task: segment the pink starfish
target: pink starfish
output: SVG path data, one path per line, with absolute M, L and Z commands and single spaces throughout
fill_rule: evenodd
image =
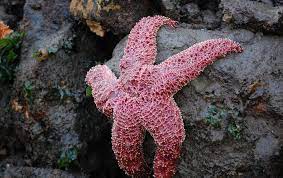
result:
M 154 161 L 154 176 L 160 178 L 172 177 L 176 170 L 176 164 L 180 155 L 181 145 L 185 138 L 185 131 L 180 111 L 172 96 L 191 80 L 197 77 L 203 69 L 217 59 L 231 52 L 241 52 L 242 49 L 239 44 L 228 39 L 215 39 L 209 40 L 196 44 L 189 48 L 175 55 L 158 65 L 154 65 L 157 52 L 156 45 L 156 35 L 159 28 L 165 24 L 174 27 L 176 22 L 168 18 L 161 16 L 155 16 L 153 17 L 146 17 L 140 20 L 131 31 L 128 38 L 127 45 L 124 51 L 124 55 L 120 62 L 120 68 L 121 74 L 118 80 L 106 65 L 98 65 L 90 69 L 86 77 L 86 83 L 92 87 L 92 92 L 96 106 L 100 110 L 108 116 L 113 117 L 112 140 L 112 147 L 119 165 L 127 174 L 136 177 L 142 177 L 146 175 L 147 171 L 147 167 L 143 157 L 142 146 L 145 131 L 148 131 L 154 139 L 157 145 L 156 155 Z

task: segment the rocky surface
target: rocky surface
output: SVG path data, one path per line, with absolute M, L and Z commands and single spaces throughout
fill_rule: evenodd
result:
M 71 1 L 79 6 L 71 6 L 70 0 L 2 0 L 0 4 L 0 18 L 10 25 L 15 30 L 25 31 L 26 35 L 22 45 L 14 82 L 0 86 L 0 177 L 39 177 L 45 175 L 74 177 L 78 176 L 110 178 L 127 177 L 118 167 L 111 148 L 111 122 L 95 108 L 92 98 L 85 94 L 86 87 L 84 77 L 89 68 L 110 58 L 115 45 L 119 42 L 114 51 L 112 59 L 107 64 L 119 75 L 118 65 L 127 38 L 120 41 L 122 34 L 126 34 L 140 17 L 153 13 L 169 16 L 187 24 L 180 24 L 177 29 L 162 28 L 158 36 L 158 50 L 157 63 L 197 42 L 211 38 L 228 37 L 241 43 L 245 50 L 242 54 L 230 55 L 207 68 L 202 75 L 180 91 L 175 98 L 182 111 L 187 133 L 176 177 L 227 176 L 237 175 L 251 177 L 257 176 L 268 177 L 282 177 L 282 113 L 282 76 L 283 40 L 280 36 L 282 31 L 282 2 L 278 0 L 231 1 L 227 0 L 190 0 L 174 1 L 170 0 L 148 1 Z M 147 161 L 151 164 L 155 148 L 152 138 L 148 134 L 144 144 Z M 90 25 L 92 31 L 103 32 L 104 38 L 99 37 L 85 26 Z M 74 20 L 72 14 L 76 15 Z
M 283 10 L 282 1 L 266 0 L 215 0 L 210 1 L 200 0 L 202 1 L 192 0 L 177 1 L 169 0 L 161 0 L 160 2 L 162 9 L 162 13 L 165 15 L 180 21 L 191 24 L 191 28 L 199 28 L 214 29 L 227 26 L 228 24 L 234 28 L 243 28 L 248 29 L 255 32 L 260 31 L 266 33 L 271 33 L 279 35 L 282 35 L 283 29 L 282 30 L 283 21 L 282 12 Z
M 201 28 L 214 29 L 218 28 L 221 24 L 221 18 L 222 14 L 220 10 L 218 8 L 219 2 L 218 0 L 206 1 L 200 0 L 188 0 L 180 1 L 166 0 L 162 0 L 160 1 L 161 7 L 161 11 L 163 14 L 176 20 L 190 24 L 191 28 Z
M 47 165 L 53 165 L 58 158 L 58 155 L 65 149 L 76 146 L 79 142 L 79 136 L 71 129 L 74 124 L 74 119 L 76 115 L 73 111 L 74 105 L 71 101 L 64 107 L 53 101 L 53 103 L 48 102 L 48 97 L 56 97 L 56 94 L 60 98 L 59 90 L 71 92 L 64 84 L 64 80 L 67 80 L 67 73 L 56 67 L 60 65 L 65 65 L 72 59 L 62 58 L 66 53 L 59 51 L 62 47 L 64 42 L 71 38 L 71 29 L 72 25 L 68 10 L 68 1 L 39 1 L 27 0 L 24 9 L 24 15 L 22 23 L 22 29 L 26 32 L 26 36 L 22 46 L 22 58 L 16 72 L 16 79 L 13 87 L 16 88 L 15 95 L 12 100 L 12 107 L 16 113 L 18 120 L 17 125 L 21 130 L 21 138 L 25 143 L 26 150 L 32 154 L 32 160 Z M 35 59 L 34 54 L 41 49 L 51 49 L 51 48 L 58 51 L 58 57 L 54 56 L 47 62 L 40 62 Z M 68 85 L 72 85 L 69 81 Z
M 197 177 L 205 175 L 226 176 L 238 175 L 251 176 L 278 176 L 278 171 L 273 165 L 279 158 L 282 145 L 280 142 L 280 118 L 282 118 L 282 83 L 279 78 L 281 72 L 280 61 L 283 56 L 283 50 L 279 47 L 283 45 L 283 38 L 276 36 L 264 36 L 245 30 L 224 30 L 220 31 L 194 30 L 188 28 L 183 24 L 176 29 L 164 28 L 159 32 L 158 39 L 158 47 L 157 64 L 170 56 L 183 50 L 196 43 L 207 39 L 227 37 L 241 43 L 244 49 L 244 53 L 230 55 L 225 58 L 218 61 L 210 67 L 205 70 L 202 75 L 178 92 L 175 98 L 178 105 L 180 106 L 186 129 L 186 139 L 183 146 L 183 152 L 176 177 L 186 177 L 190 176 Z M 126 39 L 123 39 L 116 47 L 113 53 L 113 58 L 106 63 L 116 74 L 119 74 L 118 64 L 123 53 L 123 49 L 125 45 Z M 218 126 L 213 123 L 218 122 Z
M 12 160 L 2 162 L 0 166 L 4 166 L 9 163 L 12 166 L 30 166 L 67 169 L 74 168 L 83 168 L 92 174 L 103 175 L 115 175 L 119 176 L 120 172 L 112 155 L 111 147 L 104 148 L 104 152 L 108 151 L 109 155 L 101 158 L 102 152 L 98 148 L 90 149 L 88 143 L 99 143 L 102 145 L 108 143 L 110 138 L 101 131 L 103 123 L 107 126 L 107 120 L 99 114 L 95 107 L 85 94 L 85 86 L 84 77 L 88 69 L 100 60 L 102 61 L 112 49 L 108 41 L 112 43 L 116 41 L 110 33 L 103 41 L 85 27 L 77 25 L 77 22 L 72 19 L 69 12 L 69 1 L 55 0 L 47 1 L 27 0 L 24 7 L 23 19 L 21 23 L 21 30 L 25 31 L 26 35 L 21 50 L 21 59 L 15 73 L 16 77 L 13 86 L 14 90 L 11 91 L 7 99 L 1 97 L 2 100 L 8 101 L 5 106 L 11 105 L 9 113 L 13 115 L 9 118 L 13 124 L 5 128 L 17 128 L 15 134 L 20 143 L 24 144 L 23 155 L 23 164 L 19 165 L 15 164 Z M 89 105 L 89 111 L 83 110 L 85 108 L 80 105 Z M 103 164 L 108 166 L 104 170 L 100 169 Z M 106 134 L 110 133 L 110 127 L 105 127 L 109 130 Z M 6 161 L 11 154 L 7 153 Z M 95 124 L 100 123 L 100 127 L 95 126 Z M 94 158 L 89 162 L 88 158 Z M 90 111 L 91 116 L 88 116 Z
M 223 21 L 227 23 L 232 23 L 234 26 L 247 28 L 254 31 L 261 31 L 270 33 L 274 33 L 282 35 L 283 33 L 283 6 L 276 3 L 273 5 L 272 1 L 264 1 L 262 2 L 258 1 L 236 0 L 221 0 L 221 6 L 223 9 Z
M 1 0 L 0 3 L 0 20 L 4 21 L 7 24 L 13 28 L 15 28 L 16 27 L 18 22 L 21 20 L 23 13 L 23 8 L 22 8 L 25 2 L 25 0 Z
M 72 14 L 85 20 L 90 29 L 94 32 L 100 36 L 104 36 L 105 32 L 106 31 L 110 30 L 116 34 L 124 34 L 129 32 L 134 25 L 140 18 L 150 15 L 152 10 L 151 2 L 147 0 L 143 1 L 139 1 L 111 0 L 112 1 L 106 0 L 99 0 L 101 1 L 91 0 L 86 1 L 80 0 L 72 0 L 70 7 Z
M 14 121 L 12 115 L 12 110 L 10 107 L 11 96 L 13 92 L 13 87 L 12 83 L 0 81 L 0 86 L 0 177 L 3 177 L 3 172 L 5 168 L 7 162 L 16 162 L 13 160 L 18 160 L 17 163 L 22 164 L 17 153 L 24 150 L 24 146 L 20 143 L 17 136 L 17 132 Z M 8 1 L 9 0 L 4 0 L 0 2 L 0 20 L 2 20 L 12 28 L 16 28 L 19 21 L 22 17 L 23 13 L 22 7 L 25 1 L 18 0 L 14 0 Z M 16 52 L 20 52 L 17 49 Z
M 41 168 L 25 167 L 9 167 L 9 165 L 5 172 L 3 178 L 21 178 L 25 177 L 32 178 L 45 177 L 64 178 L 87 178 L 87 176 L 80 175 L 76 175 L 70 174 L 64 171 L 56 169 L 45 169 Z

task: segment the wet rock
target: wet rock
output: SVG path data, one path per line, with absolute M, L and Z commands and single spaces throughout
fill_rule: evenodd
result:
M 202 14 L 203 22 L 207 29 L 215 29 L 220 26 L 221 22 L 221 15 L 222 15 L 218 10 L 216 13 L 210 10 L 205 10 L 201 12 L 203 13 Z
M 0 4 L 0 19 L 5 22 L 6 25 L 12 18 L 13 20 L 13 16 L 11 15 L 6 13 L 5 10 L 6 10 L 4 6 L 3 5 L 1 6 Z
M 16 124 L 19 129 L 18 132 L 20 138 L 25 144 L 27 152 L 31 155 L 33 161 L 38 161 L 43 165 L 55 165 L 61 152 L 65 149 L 79 145 L 79 139 L 72 127 L 74 123 L 75 115 L 72 111 L 74 104 L 69 102 L 64 108 L 59 105 L 52 105 L 51 107 L 44 97 L 49 94 L 52 88 L 56 88 L 55 93 L 59 92 L 60 89 L 66 91 L 61 88 L 65 84 L 59 83 L 68 78 L 63 78 L 67 73 L 62 70 L 57 69 L 58 65 L 58 60 L 53 56 L 53 60 L 43 63 L 36 60 L 34 55 L 40 48 L 49 49 L 55 48 L 59 51 L 62 47 L 62 43 L 71 37 L 72 22 L 68 10 L 69 1 L 59 1 L 55 0 L 49 1 L 41 1 L 27 0 L 24 9 L 24 17 L 21 28 L 27 33 L 23 43 L 21 54 L 22 58 L 16 71 L 16 77 L 14 85 L 15 88 L 13 100 L 13 104 L 22 108 L 18 110 L 14 106 Z M 62 65 L 67 63 L 66 55 L 63 51 L 57 59 L 61 59 L 59 63 Z M 70 141 L 62 138 L 68 137 L 70 134 L 74 138 Z M 63 119 L 67 120 L 58 125 L 58 120 Z M 34 9 L 33 6 L 40 6 L 45 8 L 39 9 Z M 57 76 L 56 72 L 61 75 Z
M 187 23 L 200 23 L 202 20 L 201 16 L 201 12 L 197 4 L 193 3 L 189 3 L 187 4 L 182 7 L 182 15 L 183 13 L 185 17 L 186 16 L 187 19 L 186 20 Z
M 105 32 L 109 30 L 117 34 L 123 34 L 128 33 L 137 21 L 143 17 L 149 15 L 151 11 L 151 4 L 149 0 L 143 1 L 134 1 L 116 0 L 110 1 L 104 0 L 100 1 L 90 0 L 86 1 L 80 0 L 72 0 L 70 7 L 70 10 L 73 15 L 82 19 L 86 21 L 87 24 L 93 32 L 100 36 L 104 36 Z
M 169 0 L 161 0 L 160 3 L 162 11 L 164 14 L 165 15 L 176 20 L 179 20 L 180 19 L 181 5 L 179 1 Z M 194 13 L 193 11 L 192 13 Z
M 117 175 L 121 172 L 117 167 L 117 163 L 112 161 L 114 158 L 109 155 L 107 160 L 105 157 L 97 157 L 90 163 L 85 160 L 86 154 L 98 155 L 101 153 L 94 149 L 89 149 L 89 145 L 93 141 L 99 142 L 104 139 L 99 126 L 94 124 L 98 123 L 102 125 L 107 123 L 107 119 L 102 119 L 94 105 L 85 94 L 86 85 L 84 81 L 85 76 L 90 67 L 103 60 L 112 49 L 113 43 L 116 41 L 114 36 L 108 33 L 104 40 L 91 33 L 83 24 L 78 25 L 71 17 L 69 10 L 69 0 L 55 0 L 47 1 L 27 0 L 24 9 L 24 17 L 21 28 L 27 33 L 23 43 L 21 51 L 21 60 L 17 68 L 15 81 L 13 85 L 13 94 L 11 99 L 13 107 L 13 121 L 16 127 L 17 136 L 25 147 L 25 154 L 29 159 L 32 165 L 47 168 L 76 169 L 81 168 L 95 175 L 99 172 L 101 175 L 106 174 L 112 168 L 111 174 Z M 89 171 L 87 168 L 103 161 L 107 163 L 109 169 L 99 167 Z M 90 106 L 91 114 L 86 113 L 83 106 L 87 99 Z M 107 145 L 108 149 L 112 154 L 111 145 Z M 95 136 L 95 141 L 91 138 Z
M 274 5 L 283 5 L 283 1 L 281 0 L 273 0 Z
M 261 137 L 256 144 L 255 155 L 257 159 L 261 159 L 265 160 L 270 158 L 271 156 L 275 155 L 279 155 L 279 149 L 278 145 L 279 143 L 277 139 L 272 136 L 272 135 L 269 134 L 265 137 Z
M 21 20 L 23 13 L 23 8 L 22 8 L 25 2 L 25 0 L 1 0 L 0 5 L 0 19 L 13 28 L 17 27 L 17 23 Z
M 222 141 L 225 135 L 226 134 L 222 131 L 212 130 L 211 131 L 210 135 L 211 133 L 210 137 L 211 135 L 211 141 L 214 142 L 218 141 Z
M 223 21 L 227 23 L 232 24 L 237 27 L 247 28 L 254 31 L 261 31 L 269 33 L 274 33 L 282 35 L 283 33 L 283 6 L 274 6 L 269 3 L 259 2 L 260 1 L 242 0 L 221 0 L 221 6 L 223 9 Z
M 14 154 L 7 157 L 4 157 L 4 158 L 0 156 L 1 157 L 0 166 L 0 177 L 3 178 L 5 174 L 6 169 L 10 167 L 21 167 L 26 165 L 27 167 L 28 160 L 24 160 L 23 158 L 23 154 L 19 154 L 13 153 Z
M 46 169 L 42 168 L 26 167 L 11 167 L 9 165 L 5 172 L 3 177 L 6 178 L 23 178 L 27 177 L 32 178 L 36 178 L 40 177 L 45 178 L 51 177 L 70 178 L 84 178 L 88 177 L 88 176 L 77 174 L 74 173 L 74 174 L 67 173 L 67 172 L 56 169 Z
M 81 166 L 85 171 L 89 173 L 93 176 L 98 177 L 121 178 L 126 177 L 123 171 L 119 168 L 116 160 L 113 153 L 111 143 L 111 129 L 112 124 L 110 120 L 95 108 L 92 97 L 90 97 L 85 100 L 80 105 L 77 110 L 80 119 L 76 125 L 76 130 L 80 133 L 81 140 L 85 140 L 81 150 L 81 155 L 80 160 Z
M 3 171 L 5 170 L 5 166 L 11 157 L 14 157 L 17 163 L 21 164 L 21 161 L 18 156 L 19 152 L 22 152 L 24 149 L 22 145 L 19 141 L 16 133 L 17 131 L 14 120 L 12 116 L 11 101 L 11 96 L 13 92 L 13 80 L 9 81 L 1 81 L 0 84 L 0 177 L 3 177 Z M 15 30 L 17 29 L 17 25 L 19 21 L 22 17 L 23 7 L 24 1 L 18 0 L 2 0 L 0 3 L 0 20 L 2 20 L 12 28 Z M 17 49 L 15 52 L 19 54 Z M 17 63 L 18 58 L 14 62 Z M 3 55 L 2 58 L 3 61 Z
M 167 16 L 174 19 L 191 25 L 191 28 L 199 29 L 201 28 L 214 29 L 220 26 L 221 22 L 221 14 L 219 10 L 218 9 L 218 2 L 216 1 L 170 1 L 164 0 L 166 1 L 161 1 L 162 13 Z
M 190 25 L 182 24 L 178 28 L 174 29 L 167 27 L 162 28 L 158 33 L 157 44 L 158 48 L 157 63 L 164 61 L 167 58 L 185 49 L 198 42 L 213 38 L 229 38 L 238 42 L 244 47 L 244 52 L 240 54 L 235 54 L 229 55 L 205 69 L 203 73 L 196 79 L 176 94 L 175 99 L 181 110 L 185 125 L 186 131 L 186 139 L 183 145 L 183 149 L 178 171 L 175 177 L 197 177 L 206 175 L 225 176 L 278 176 L 279 173 L 273 169 L 271 165 L 275 163 L 280 164 L 280 154 L 274 150 L 282 149 L 280 129 L 280 119 L 283 115 L 282 104 L 282 83 L 279 79 L 282 74 L 280 66 L 280 61 L 283 56 L 283 51 L 281 47 L 283 44 L 283 38 L 276 36 L 264 36 L 243 29 L 214 31 L 190 29 Z M 126 37 L 115 48 L 112 59 L 106 63 L 118 76 L 119 74 L 119 61 L 123 54 L 123 49 L 126 43 Z M 214 108 L 214 119 L 217 115 L 219 124 L 216 128 L 207 121 L 207 117 L 210 113 L 210 108 Z M 253 161 L 259 158 L 258 155 L 262 158 L 261 161 Z M 274 135 L 270 137 L 266 135 Z M 149 150 L 154 149 L 150 147 Z

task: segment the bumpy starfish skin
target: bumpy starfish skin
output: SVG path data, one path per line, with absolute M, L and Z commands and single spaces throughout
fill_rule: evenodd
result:
M 177 161 L 180 155 L 181 145 L 185 138 L 185 131 L 180 111 L 173 99 L 173 95 L 191 80 L 198 76 L 203 69 L 217 59 L 231 52 L 241 52 L 242 49 L 239 44 L 228 39 L 215 39 L 209 40 L 196 44 L 189 48 L 175 55 L 158 65 L 153 65 L 157 53 L 156 44 L 156 36 L 158 29 L 165 24 L 175 27 L 176 22 L 168 18 L 161 16 L 156 16 L 152 17 L 146 17 L 140 20 L 131 31 L 124 51 L 124 55 L 120 62 L 121 77 L 118 80 L 106 65 L 98 65 L 90 69 L 86 77 L 87 84 L 91 86 L 95 104 L 103 112 L 108 116 L 113 117 L 112 140 L 112 147 L 120 167 L 129 175 L 136 177 L 145 177 L 147 173 L 147 167 L 143 157 L 142 146 L 145 131 L 149 132 L 155 140 L 157 147 L 154 163 L 154 176 L 158 178 L 168 178 L 172 177 L 176 170 Z

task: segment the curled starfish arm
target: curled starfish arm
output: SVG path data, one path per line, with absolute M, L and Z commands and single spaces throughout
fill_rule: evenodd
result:
M 124 50 L 124 55 L 120 62 L 120 69 L 122 73 L 126 70 L 136 66 L 136 65 L 140 66 L 146 64 L 152 64 L 154 63 L 157 52 L 156 45 L 156 35 L 159 28 L 163 25 L 169 25 L 173 27 L 176 25 L 176 21 L 174 21 L 166 17 L 162 16 L 156 16 L 152 17 L 145 17 L 140 20 L 134 27 L 129 34 L 127 44 Z
M 111 117 L 113 108 L 112 108 L 110 100 L 114 92 L 114 89 L 116 85 L 118 80 L 117 79 L 113 72 L 105 65 L 98 65 L 96 66 L 91 68 L 87 73 L 85 81 L 92 89 L 92 95 L 94 99 L 94 101 L 98 109 L 100 110 L 108 116 Z
M 197 77 L 204 69 L 206 67 L 211 64 L 216 60 L 232 52 L 242 52 L 241 46 L 237 43 L 229 39 L 212 39 L 202 42 L 198 43 L 187 49 L 179 53 L 172 56 L 165 61 L 160 64 L 156 66 L 156 77 L 159 81 L 163 81 L 158 85 L 156 86 L 155 90 L 166 95 L 173 95 L 191 80 Z
M 185 137 L 185 133 L 183 121 L 181 117 L 181 113 L 178 107 L 172 97 L 169 99 L 152 106 L 152 108 L 148 108 L 148 111 L 145 111 L 143 124 L 147 131 L 151 134 L 157 145 L 157 147 L 154 162 L 154 177 L 161 178 L 172 178 L 176 170 L 176 164 L 180 155 L 182 142 L 184 141 Z
M 129 107 L 126 102 L 124 106 L 118 105 L 114 110 L 114 121 L 112 129 L 112 148 L 114 152 L 116 158 L 118 162 L 119 167 L 125 171 L 127 175 L 134 177 L 146 177 L 147 172 L 148 168 L 145 162 L 143 153 L 142 149 L 142 145 L 145 131 L 137 120 L 135 116 L 132 111 L 127 110 Z

